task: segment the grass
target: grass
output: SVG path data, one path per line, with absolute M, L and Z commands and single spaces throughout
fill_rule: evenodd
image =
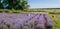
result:
M 55 18 L 51 17 L 53 16 L 53 14 L 49 14 L 49 15 L 54 22 L 54 26 L 53 29 L 60 29 L 60 20 L 57 19 L 59 18 Z
M 54 22 L 54 26 L 53 29 L 60 29 L 60 10 L 44 10 L 49 13 L 50 14 L 48 14 L 53 21 Z
M 52 9 L 54 10 L 12 10 L 4 9 L 0 9 L 0 11 L 4 12 L 8 11 L 10 13 L 17 12 L 21 12 L 19 13 L 24 12 L 45 12 L 52 13 L 57 14 L 55 13 L 60 14 L 60 10 L 55 9 L 57 10 Z

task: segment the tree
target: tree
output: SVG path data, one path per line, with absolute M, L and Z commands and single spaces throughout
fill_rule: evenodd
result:
M 2 1 L 0 0 L 0 9 L 2 9 L 3 8 Z
M 7 7 L 8 5 L 8 4 L 7 0 L 0 0 L 0 8 L 3 9 Z
M 28 4 L 27 0 L 15 0 L 14 3 L 14 9 L 18 9 L 22 10 L 26 9 L 28 5 L 26 4 Z
M 13 9 L 11 8 L 15 9 L 18 9 L 23 10 L 29 7 L 27 7 L 28 5 L 28 4 L 27 0 L 4 0 L 1 4 L 1 0 L 0 3 L 0 7 L 3 8 L 3 7 L 8 9 Z M 2 5 L 2 6 L 1 7 L 1 5 Z M 5 6 L 6 7 L 4 7 L 4 6 Z

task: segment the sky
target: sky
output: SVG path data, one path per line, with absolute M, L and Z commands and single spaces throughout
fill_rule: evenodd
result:
M 30 8 L 60 8 L 60 0 L 28 0 L 28 4 L 30 5 Z

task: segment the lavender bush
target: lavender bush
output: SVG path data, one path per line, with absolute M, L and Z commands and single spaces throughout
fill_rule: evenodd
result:
M 31 28 L 38 29 L 44 29 L 44 15 L 42 14 L 38 14 L 40 13 L 36 14 L 30 13 L 32 14 L 2 14 L 4 15 L 0 14 L 1 15 L 0 20 L 0 29 L 33 29 Z M 53 26 L 53 22 L 46 14 L 45 17 L 47 21 L 46 24 L 47 22 L 47 27 L 48 29 L 50 25 L 50 27 Z

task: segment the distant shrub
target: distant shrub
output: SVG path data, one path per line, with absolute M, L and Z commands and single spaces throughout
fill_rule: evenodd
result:
M 58 13 L 53 12 L 49 12 L 49 14 L 60 14 L 60 12 Z
M 0 11 L 1 14 L 3 11 Z
M 55 17 L 53 16 L 52 16 L 53 18 Z
M 49 14 L 56 14 L 53 12 L 49 12 Z
M 9 13 L 9 11 L 5 11 L 5 13 Z
M 13 12 L 11 13 L 21 13 L 17 11 Z

